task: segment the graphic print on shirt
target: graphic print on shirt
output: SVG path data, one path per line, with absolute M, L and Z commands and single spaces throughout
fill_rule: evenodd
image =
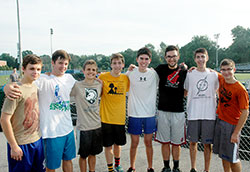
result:
M 176 70 L 178 71 L 175 71 L 171 74 L 167 76 L 165 86 L 167 87 L 178 88 L 179 82 L 177 81 L 179 77 L 179 75 L 180 69 Z
M 109 89 L 108 94 L 119 95 L 123 95 L 124 85 L 123 87 L 123 82 L 113 82 L 109 83 L 109 85 L 110 91 Z
M 219 100 L 223 105 L 225 107 L 231 106 L 227 103 L 232 99 L 232 95 L 231 91 L 227 91 L 224 86 L 223 84 L 222 86 L 219 91 L 220 91 L 220 96 Z
M 140 78 L 139 81 L 139 82 L 143 82 L 147 81 L 147 78 L 142 76 L 140 77 L 138 78 Z
M 98 94 L 96 89 L 94 88 L 85 88 L 85 98 L 90 104 L 94 104 L 97 100 Z
M 208 89 L 208 85 L 207 76 L 203 79 L 201 79 L 197 82 L 196 86 L 198 91 L 196 95 L 202 96 L 204 95 L 199 95 L 200 93 L 207 90 Z
M 26 132 L 25 134 L 31 134 L 38 130 L 39 130 L 39 117 L 38 100 L 35 92 L 31 95 L 32 96 L 27 98 L 24 104 L 24 112 L 25 118 L 23 122 L 24 129 L 31 129 L 27 131 Z
M 62 97 L 61 97 L 59 92 L 60 90 L 60 89 L 59 85 L 56 85 L 55 87 L 54 98 L 51 104 L 50 105 L 50 110 L 56 110 L 65 111 L 69 111 L 70 109 L 70 101 L 64 101 Z

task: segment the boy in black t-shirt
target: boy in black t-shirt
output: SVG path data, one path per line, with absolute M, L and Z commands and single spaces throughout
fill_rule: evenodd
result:
M 178 66 L 178 61 L 180 57 L 178 47 L 171 45 L 166 48 L 165 53 L 165 59 L 168 64 L 161 64 L 155 69 L 160 79 L 159 84 L 159 97 L 158 110 L 159 110 L 157 131 L 155 140 L 162 144 L 162 154 L 164 163 L 164 167 L 161 172 L 171 172 L 171 169 L 169 164 L 170 158 L 170 143 L 172 146 L 172 153 L 174 165 L 173 172 L 180 172 L 179 166 L 180 150 L 180 145 L 184 144 L 186 143 L 185 132 L 185 125 L 184 102 L 184 82 L 186 77 L 187 71 Z

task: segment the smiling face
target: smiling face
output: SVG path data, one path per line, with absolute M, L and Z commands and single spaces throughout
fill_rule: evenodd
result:
M 197 65 L 197 69 L 199 70 L 200 69 L 205 69 L 206 68 L 206 64 L 208 60 L 209 59 L 207 54 L 201 53 L 196 53 L 194 60 L 195 61 Z
M 37 64 L 27 64 L 26 68 L 22 67 L 23 72 L 25 80 L 29 82 L 32 82 L 39 78 L 40 76 L 42 65 L 41 63 Z
M 179 56 L 178 52 L 175 50 L 170 51 L 166 52 L 165 59 L 167 63 L 169 68 L 172 69 L 173 69 L 177 68 L 178 64 Z
M 54 62 L 55 61 L 52 61 L 53 71 L 52 69 L 52 74 L 56 76 L 61 76 L 65 74 L 63 73 L 65 73 L 67 69 L 69 64 L 69 60 L 65 59 L 58 59 Z
M 234 79 L 234 74 L 236 70 L 233 66 L 229 65 L 224 65 L 220 67 L 220 70 L 222 75 L 225 79 L 226 81 L 230 81 Z
M 140 54 L 142 55 L 138 55 L 140 56 L 136 58 L 137 63 L 138 63 L 140 73 L 141 72 L 145 72 L 151 61 L 151 58 L 146 54 Z
M 85 69 L 83 69 L 83 72 L 86 80 L 94 80 L 96 78 L 97 72 L 97 66 L 94 64 L 87 64 L 85 67 Z
M 124 67 L 124 64 L 121 58 L 114 58 L 113 60 L 112 58 L 111 65 L 111 69 L 112 67 L 111 73 L 115 74 L 116 75 L 120 75 L 121 72 Z

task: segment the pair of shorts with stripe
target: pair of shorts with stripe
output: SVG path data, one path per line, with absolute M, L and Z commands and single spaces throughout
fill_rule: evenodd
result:
M 214 138 L 213 151 L 214 153 L 219 155 L 220 158 L 227 161 L 232 163 L 236 163 L 240 161 L 239 156 L 239 146 L 240 142 L 235 143 L 231 143 L 231 137 L 233 133 L 236 126 L 228 123 L 224 121 L 217 118 L 215 128 L 215 134 Z
M 129 134 L 138 135 L 142 134 L 142 131 L 145 134 L 151 134 L 155 132 L 157 130 L 156 125 L 156 117 L 154 116 L 155 117 L 139 118 L 133 117 L 129 117 L 128 122 L 128 132 Z
M 71 160 L 76 157 L 76 151 L 75 142 L 74 131 L 73 129 L 70 133 L 64 136 L 53 138 L 47 138 L 43 140 L 44 142 L 45 157 L 46 163 L 46 167 L 53 170 L 59 168 L 61 165 L 61 160 Z
M 79 156 L 80 154 L 81 158 L 86 159 L 89 155 L 93 155 L 94 156 L 101 153 L 103 151 L 102 130 L 101 128 L 100 128 L 92 130 L 84 131 L 77 130 L 77 151 Z
M 112 124 L 102 123 L 102 127 L 103 141 L 103 146 L 105 147 L 109 147 L 115 144 L 121 146 L 126 144 L 126 138 L 125 129 L 125 125 L 120 125 Z
M 157 130 L 155 140 L 161 143 L 166 144 L 171 143 L 169 144 L 176 145 L 181 145 L 186 143 L 186 128 L 185 121 L 186 121 L 184 112 L 172 112 L 160 111 L 159 109 L 159 115 L 157 115 Z
M 187 138 L 189 141 L 197 143 L 199 141 L 204 144 L 213 144 L 214 132 L 215 124 L 215 120 L 188 120 L 187 129 Z
M 39 139 L 39 140 L 33 143 L 23 145 L 19 145 L 23 152 L 23 156 L 21 161 L 17 161 L 17 160 L 11 158 L 11 149 L 9 144 L 7 144 L 8 163 L 9 167 L 9 172 L 29 171 L 40 172 L 45 172 L 46 168 L 45 166 L 44 153 L 42 138 Z

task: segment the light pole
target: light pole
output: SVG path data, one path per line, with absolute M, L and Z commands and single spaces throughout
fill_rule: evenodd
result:
M 216 69 L 218 69 L 218 47 L 219 49 L 218 42 L 218 38 L 219 40 L 220 33 L 216 34 L 214 34 L 214 38 L 216 39 Z
M 54 29 L 50 28 L 50 38 L 51 52 L 51 59 L 52 57 L 53 50 L 52 47 L 52 40 L 53 30 Z
M 21 44 L 21 37 L 20 28 L 20 24 L 19 9 L 19 4 L 18 0 L 16 0 L 17 6 L 17 15 L 18 29 L 18 45 L 17 43 L 18 47 L 18 53 L 19 61 L 19 65 L 20 77 L 22 74 L 21 70 L 22 68 L 22 59 Z

